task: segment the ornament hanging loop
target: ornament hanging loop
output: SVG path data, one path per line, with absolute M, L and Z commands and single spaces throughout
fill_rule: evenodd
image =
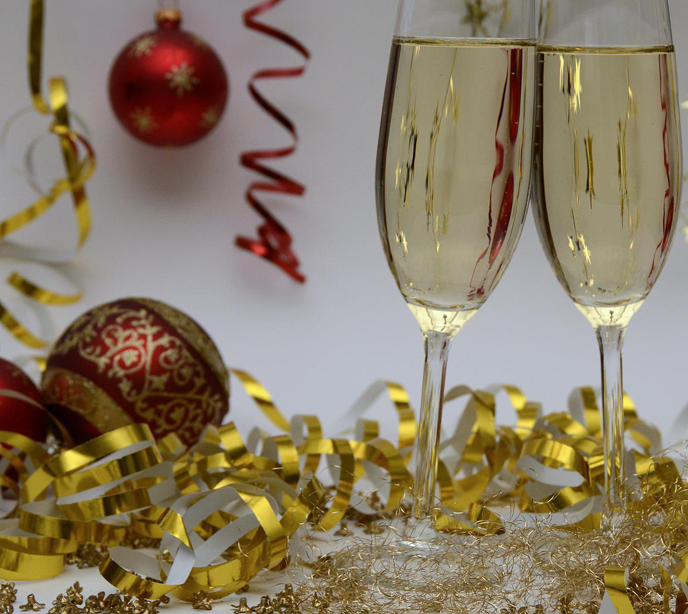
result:
M 182 14 L 180 9 L 178 0 L 158 0 L 158 10 L 155 17 L 157 26 L 162 29 L 167 29 L 172 30 L 181 28 Z
M 170 8 L 165 8 L 157 10 L 155 18 L 158 28 L 168 30 L 177 30 L 180 28 L 182 20 L 182 15 L 180 9 Z

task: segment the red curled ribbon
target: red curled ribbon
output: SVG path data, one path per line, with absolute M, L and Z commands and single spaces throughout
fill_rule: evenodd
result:
M 242 236 L 236 237 L 236 245 L 272 262 L 299 283 L 305 282 L 305 276 L 298 271 L 299 261 L 291 247 L 292 238 L 285 226 L 281 224 L 255 196 L 258 191 L 302 196 L 305 192 L 305 186 L 262 163 L 262 160 L 284 158 L 295 152 L 298 141 L 298 136 L 295 124 L 273 104 L 266 99 L 256 88 L 256 81 L 263 79 L 298 77 L 304 74 L 310 55 L 308 49 L 297 40 L 288 34 L 256 20 L 257 17 L 273 8 L 284 0 L 267 0 L 245 11 L 243 16 L 246 27 L 281 41 L 295 50 L 305 59 L 303 65 L 289 68 L 270 68 L 257 71 L 250 79 L 248 87 L 250 94 L 260 107 L 290 133 L 293 138 L 293 144 L 289 147 L 274 149 L 249 151 L 241 154 L 241 165 L 258 173 L 270 181 L 253 181 L 246 192 L 246 201 L 265 221 L 258 227 L 258 240 Z

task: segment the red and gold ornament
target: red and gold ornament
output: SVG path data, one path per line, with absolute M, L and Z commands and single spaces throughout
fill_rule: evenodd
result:
M 37 441 L 45 441 L 50 427 L 50 417 L 43 407 L 40 391 L 28 375 L 14 363 L 0 358 L 0 431 L 7 431 L 20 434 Z
M 42 383 L 43 396 L 48 409 L 64 426 L 78 444 L 97 435 L 133 423 L 147 423 L 157 439 L 175 432 L 186 445 L 195 444 L 206 424 L 220 425 L 229 408 L 229 376 L 218 349 L 205 331 L 190 317 L 167 304 L 149 299 L 132 298 L 118 300 L 94 308 L 74 321 L 57 342 L 49 356 Z
M 157 12 L 157 29 L 143 33 L 125 46 L 115 61 L 110 74 L 109 91 L 112 107 L 120 123 L 134 136 L 140 140 L 155 146 L 182 146 L 196 142 L 207 134 L 216 126 L 224 111 L 229 93 L 227 74 L 220 59 L 212 48 L 201 38 L 181 29 L 181 12 L 176 9 L 163 9 Z

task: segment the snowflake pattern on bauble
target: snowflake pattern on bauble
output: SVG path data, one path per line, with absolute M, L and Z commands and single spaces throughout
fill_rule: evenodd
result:
M 177 96 L 183 96 L 185 93 L 193 91 L 195 85 L 199 83 L 200 79 L 194 76 L 195 69 L 186 62 L 182 62 L 180 65 L 171 65 L 170 72 L 165 73 L 165 78 L 170 82 L 169 84 L 171 88 L 176 90 Z

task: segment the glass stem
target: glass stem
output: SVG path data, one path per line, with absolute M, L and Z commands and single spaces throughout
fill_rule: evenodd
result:
M 626 328 L 622 326 L 599 326 L 596 330 L 601 355 L 602 369 L 603 432 L 605 465 L 605 490 L 606 496 L 604 516 L 609 519 L 615 511 L 625 511 L 627 501 L 624 462 L 624 425 L 622 351 Z
M 429 517 L 434 506 L 437 476 L 440 436 L 447 362 L 453 335 L 434 331 L 424 331 L 425 351 L 425 362 L 421 408 L 421 419 L 417 437 L 415 454 L 416 462 L 414 488 L 414 514 L 416 518 L 423 519 Z

